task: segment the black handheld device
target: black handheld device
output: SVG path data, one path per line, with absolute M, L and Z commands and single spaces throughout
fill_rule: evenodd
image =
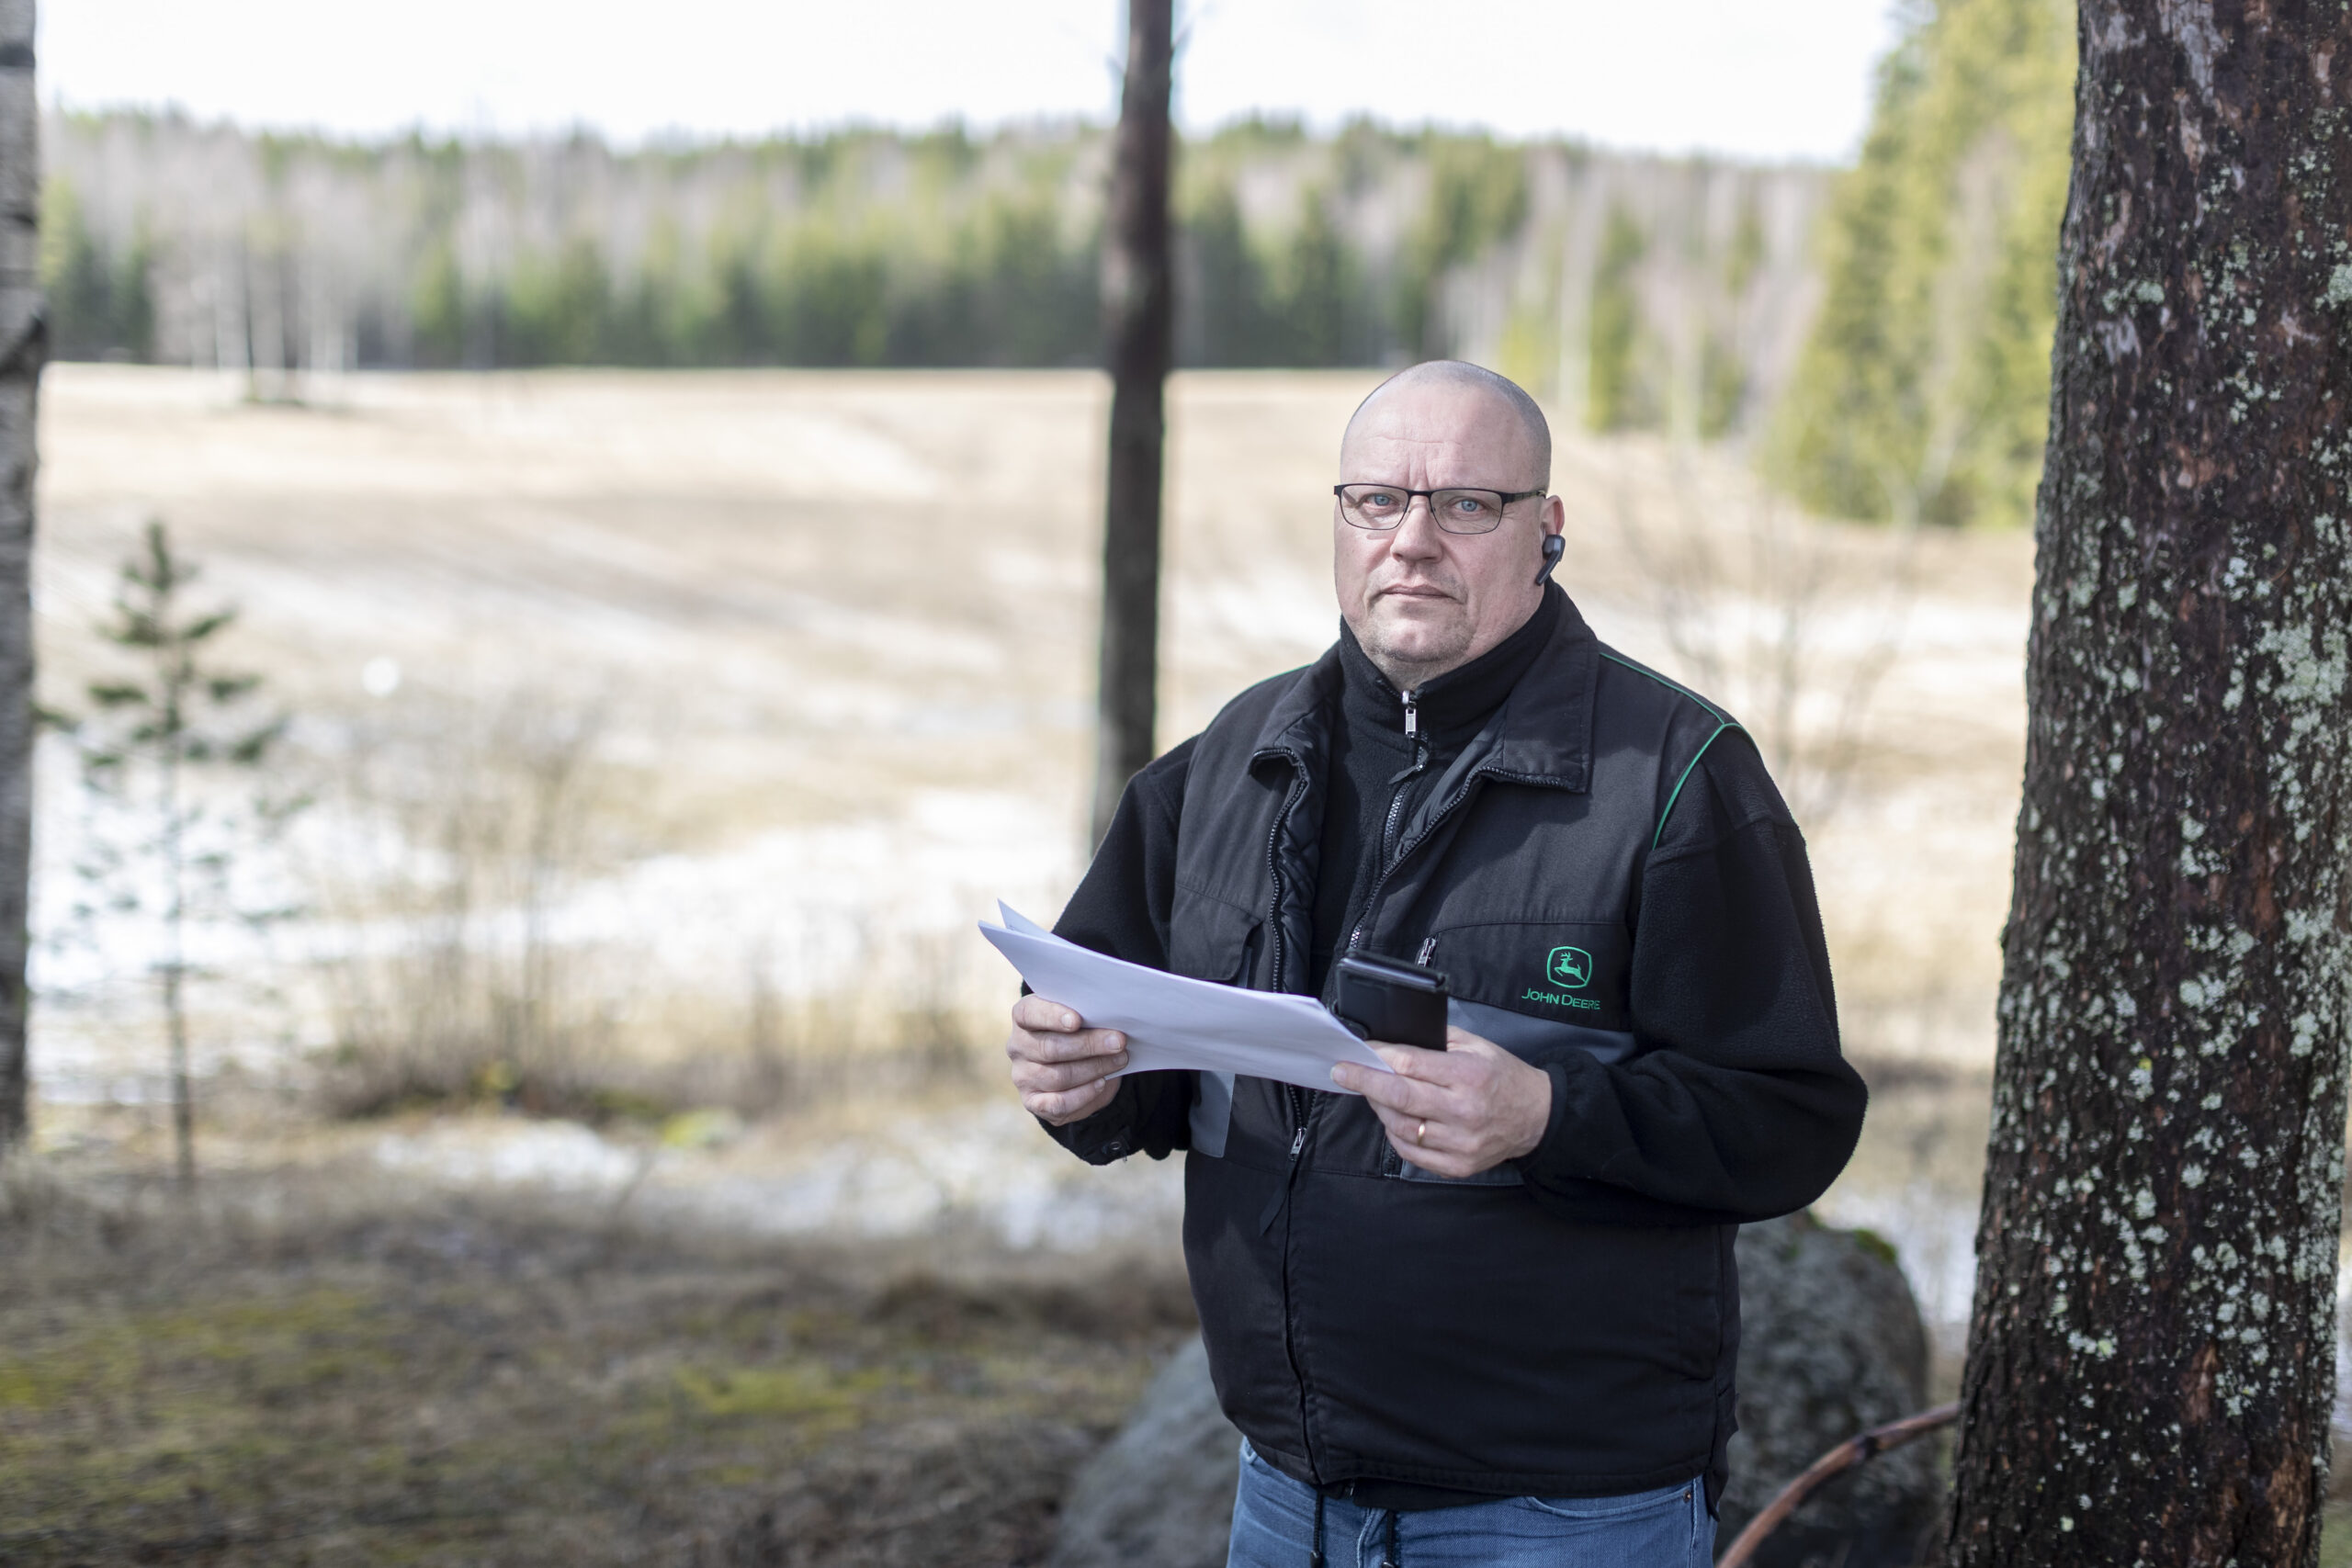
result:
M 1363 1038 L 1439 1050 L 1444 1049 L 1449 990 L 1447 976 L 1433 969 L 1374 954 L 1349 953 L 1336 961 L 1337 999 L 1332 1010 L 1350 1029 Z

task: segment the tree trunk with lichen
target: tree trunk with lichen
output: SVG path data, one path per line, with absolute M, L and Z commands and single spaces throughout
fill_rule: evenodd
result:
M 33 657 L 29 583 L 34 517 L 35 427 L 38 385 L 47 349 L 46 317 L 39 276 L 39 109 L 34 73 L 34 0 L 0 0 L 0 1152 L 24 1138 L 28 1122 L 26 960 L 34 725 Z
M 2352 363 L 2352 10 L 2341 0 L 2082 0 L 2073 183 L 2063 234 L 2050 442 L 2039 502 L 2028 756 L 2000 1006 L 2000 1043 L 1960 1450 L 1942 1558 L 1951 1565 L 2316 1563 L 2328 1441 L 2345 1110 L 2352 634 L 2352 434 L 2346 425 Z

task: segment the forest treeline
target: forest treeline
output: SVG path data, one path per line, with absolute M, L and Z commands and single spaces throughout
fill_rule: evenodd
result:
M 2029 510 L 2046 391 L 2057 204 L 2064 202 L 2072 0 L 1918 0 L 1882 77 L 1873 130 L 1853 171 L 1661 158 L 1361 124 L 1321 137 L 1284 123 L 1244 122 L 1183 143 L 1178 158 L 1178 362 L 1190 367 L 1370 367 L 1452 353 L 1501 367 L 1587 428 L 1755 439 L 1771 474 L 1814 508 L 1851 516 L 2007 522 Z M 52 115 L 45 127 L 44 257 L 58 353 L 244 370 L 262 382 L 358 367 L 1054 367 L 1094 364 L 1104 131 L 1084 124 L 913 134 L 856 129 L 795 139 L 616 150 L 588 137 L 505 143 L 408 138 L 363 145 L 196 124 L 175 116 Z
M 584 136 L 558 142 L 340 144 L 144 116 L 54 118 L 45 218 L 61 352 L 264 371 L 550 366 L 1052 367 L 1094 362 L 1103 132 L 1087 126 L 920 134 L 854 130 L 799 140 L 619 152 Z M 1639 157 L 1361 125 L 1325 138 L 1280 124 L 1243 123 L 1182 148 L 1179 179 L 1179 363 L 1201 367 L 1365 367 L 1446 352 L 1494 359 L 1605 429 L 1683 425 L 1705 436 L 1744 428 L 1787 373 L 1812 269 L 1807 240 L 1828 186 L 1824 172 Z

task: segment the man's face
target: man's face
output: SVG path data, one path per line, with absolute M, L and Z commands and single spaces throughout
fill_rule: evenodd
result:
M 1343 617 L 1375 664 L 1396 684 L 1408 689 L 1480 656 L 1523 625 L 1541 597 L 1542 536 L 1561 531 L 1565 510 L 1556 496 L 1510 502 L 1501 526 L 1484 535 L 1455 535 L 1439 529 L 1425 500 L 1416 498 L 1402 524 L 1388 531 L 1363 530 L 1345 522 L 1334 502 L 1335 585 Z M 1340 482 L 1379 482 L 1409 490 L 1475 487 L 1510 493 L 1541 485 L 1536 456 L 1514 411 L 1499 397 L 1476 387 L 1431 382 L 1393 387 L 1363 410 L 1342 445 Z

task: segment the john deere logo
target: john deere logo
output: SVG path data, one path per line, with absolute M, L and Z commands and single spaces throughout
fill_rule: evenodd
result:
M 1584 987 L 1591 977 L 1591 957 L 1586 951 L 1573 946 L 1561 946 L 1552 950 L 1548 957 L 1546 971 L 1548 980 L 1556 987 L 1572 989 Z

